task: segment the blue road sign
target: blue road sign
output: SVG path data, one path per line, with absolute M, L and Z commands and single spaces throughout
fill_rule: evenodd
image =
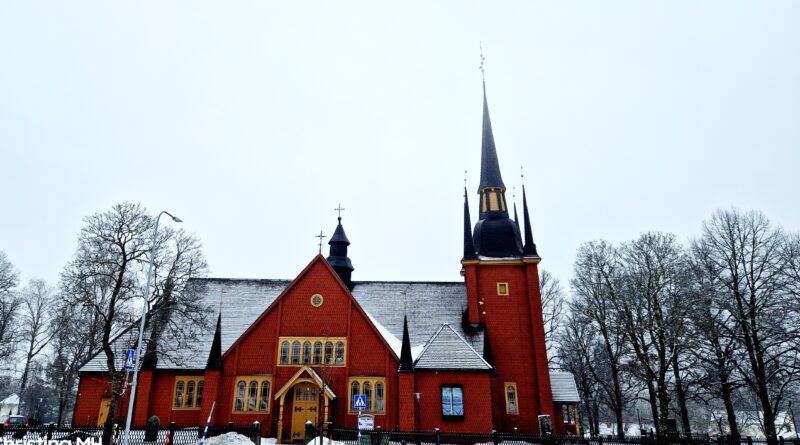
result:
M 354 395 L 353 398 L 353 404 L 354 408 L 358 410 L 362 409 L 366 409 L 366 399 L 365 395 Z
M 135 352 L 137 352 L 133 349 L 128 349 L 126 352 L 126 357 L 124 367 L 127 370 L 131 370 L 134 368 L 135 356 Z

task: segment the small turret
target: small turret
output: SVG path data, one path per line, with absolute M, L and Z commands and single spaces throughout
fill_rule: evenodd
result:
M 341 215 L 338 218 L 338 224 L 334 233 L 328 243 L 330 246 L 329 254 L 327 261 L 347 287 L 352 291 L 353 285 L 351 278 L 352 272 L 354 268 L 348 256 L 347 250 L 350 243 L 346 235 L 343 227 L 341 223 Z
M 222 357 L 221 344 L 221 313 L 220 311 L 218 318 L 210 352 L 205 370 L 222 370 L 223 365 L 221 355 Z

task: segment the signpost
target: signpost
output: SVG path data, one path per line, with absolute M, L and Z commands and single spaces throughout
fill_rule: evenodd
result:
M 132 370 L 134 367 L 136 350 L 132 349 L 127 349 L 126 353 L 126 357 L 124 367 L 124 369 L 128 370 Z

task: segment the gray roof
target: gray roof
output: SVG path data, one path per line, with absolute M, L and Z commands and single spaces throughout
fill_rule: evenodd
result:
M 491 370 L 492 366 L 453 329 L 449 324 L 444 323 L 433 335 L 417 358 L 414 364 L 414 369 L 429 370 Z
M 575 380 L 573 374 L 567 372 L 550 370 L 550 380 L 553 402 L 580 402 L 580 398 Z
M 356 283 L 352 293 L 356 300 L 373 321 L 380 332 L 399 357 L 399 346 L 402 335 L 404 313 L 408 316 L 410 342 L 418 355 L 423 345 L 445 322 L 475 350 L 483 351 L 483 333 L 470 336 L 465 334 L 461 326 L 462 313 L 466 305 L 466 290 L 464 282 L 398 282 L 362 281 Z M 214 319 L 221 304 L 222 327 L 221 334 L 223 354 L 290 284 L 291 280 L 205 278 L 192 280 L 198 287 L 198 297 L 207 307 L 208 325 L 196 333 L 196 338 L 191 347 L 159 356 L 157 369 L 205 369 L 214 334 Z M 114 340 L 113 347 L 117 351 L 118 367 L 121 368 L 125 350 L 133 345 L 137 329 L 128 329 Z M 80 371 L 106 371 L 105 354 L 98 353 L 83 366 Z M 168 339 L 170 334 L 165 332 L 164 338 Z

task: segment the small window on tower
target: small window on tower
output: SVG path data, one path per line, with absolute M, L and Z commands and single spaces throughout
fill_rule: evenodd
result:
M 500 296 L 505 296 L 509 295 L 508 283 L 506 282 L 498 282 L 497 285 L 497 294 Z

